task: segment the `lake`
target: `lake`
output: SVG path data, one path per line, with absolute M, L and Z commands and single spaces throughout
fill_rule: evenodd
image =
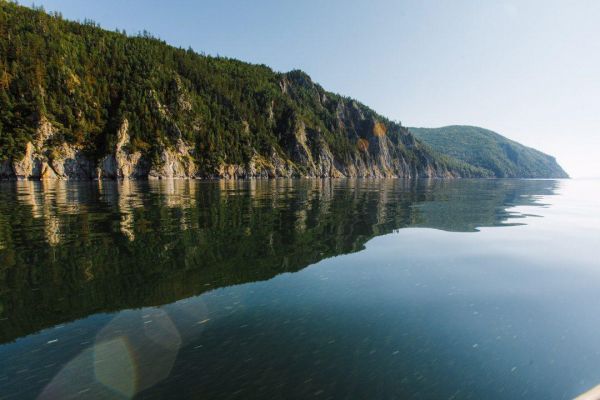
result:
M 169 398 L 238 399 L 570 399 L 600 383 L 600 180 L 294 180 L 201 182 L 183 180 L 138 182 L 0 182 L 0 399 L 146 399 Z

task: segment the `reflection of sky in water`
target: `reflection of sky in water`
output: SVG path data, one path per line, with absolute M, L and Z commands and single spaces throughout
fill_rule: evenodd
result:
M 50 328 L 0 347 L 0 387 L 5 398 L 35 397 L 41 392 L 40 398 L 129 398 L 136 394 L 141 398 L 203 397 L 208 398 L 346 398 L 484 398 L 489 399 L 548 398 L 568 399 L 600 383 L 600 344 L 597 333 L 600 327 L 600 272 L 596 250 L 600 244 L 600 206 L 597 195 L 599 182 L 562 182 L 557 195 L 538 198 L 546 207 L 522 205 L 507 210 L 520 216 L 520 226 L 481 228 L 478 233 L 449 232 L 424 228 L 409 228 L 369 240 L 364 251 L 325 259 L 296 273 L 281 274 L 269 280 L 226 287 L 161 306 L 101 314 Z M 433 217 L 441 224 L 451 221 L 440 213 L 425 214 L 422 219 Z M 448 208 L 461 208 L 465 205 L 448 204 Z

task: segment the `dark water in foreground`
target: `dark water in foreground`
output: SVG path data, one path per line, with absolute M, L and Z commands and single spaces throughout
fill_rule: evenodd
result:
M 192 181 L 72 183 L 17 182 L 0 184 L 0 399 L 91 399 L 156 398 L 249 399 L 259 398 L 382 399 L 569 399 L 600 383 L 600 181 L 457 180 L 453 181 L 298 181 L 200 183 Z

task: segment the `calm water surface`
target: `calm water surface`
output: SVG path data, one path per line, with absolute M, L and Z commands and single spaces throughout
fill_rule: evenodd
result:
M 600 181 L 470 180 L 441 181 L 361 180 L 204 182 L 191 181 L 58 183 L 18 182 L 0 184 L 0 399 L 143 399 L 166 398 L 237 399 L 271 398 L 360 399 L 569 399 L 600 383 Z

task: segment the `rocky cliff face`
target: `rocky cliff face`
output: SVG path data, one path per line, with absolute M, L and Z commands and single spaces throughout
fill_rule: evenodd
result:
M 196 162 L 196 149 L 179 137 L 173 147 L 162 143 L 158 158 L 153 159 L 149 154 L 131 150 L 129 121 L 125 118 L 118 129 L 116 144 L 106 156 L 96 159 L 85 153 L 83 147 L 63 143 L 58 147 L 51 144 L 58 130 L 46 119 L 42 117 L 35 135 L 35 141 L 27 142 L 23 158 L 6 160 L 0 163 L 0 179 L 53 179 L 70 180 L 107 179 L 220 178 L 229 179 L 252 178 L 301 177 L 325 178 L 356 177 L 384 178 L 389 177 L 413 178 L 422 177 L 459 177 L 460 173 L 439 162 L 407 132 L 395 136 L 395 140 L 387 136 L 387 125 L 374 119 L 365 117 L 356 103 L 351 102 L 349 110 L 344 103 L 339 107 L 336 124 L 341 127 L 348 127 L 348 134 L 353 134 L 356 147 L 344 161 L 336 156 L 318 130 L 310 128 L 300 119 L 296 120 L 286 139 L 287 147 L 283 149 L 272 148 L 270 154 L 265 156 L 255 151 L 249 162 L 244 164 L 230 164 L 222 162 L 212 171 L 207 172 Z M 358 125 L 363 126 L 363 132 L 358 132 Z M 282 90 L 287 90 L 289 83 L 285 83 Z M 365 135 L 364 126 L 368 127 Z
M 352 177 L 371 178 L 408 178 L 429 177 L 448 178 L 461 177 L 460 173 L 439 165 L 431 158 L 418 165 L 412 164 L 403 158 L 387 139 L 374 139 L 366 145 L 373 148 L 346 162 L 336 159 L 326 144 L 320 145 L 314 153 L 306 151 L 299 140 L 298 149 L 291 159 L 284 158 L 275 150 L 267 157 L 257 154 L 246 164 L 233 164 L 221 163 L 213 173 L 204 173 L 200 171 L 193 158 L 193 151 L 183 141 L 177 148 L 163 148 L 159 161 L 153 162 L 140 152 L 129 152 L 120 142 L 112 153 L 99 160 L 93 160 L 80 149 L 66 144 L 60 147 L 58 151 L 36 146 L 30 142 L 27 145 L 24 158 L 20 160 L 8 160 L 0 163 L 0 179 L 50 179 L 73 180 L 108 179 L 163 179 L 167 178 L 222 179 L 272 178 L 285 177 L 330 178 Z
M 24 158 L 15 160 L 7 160 L 0 163 L 0 178 L 9 179 L 89 179 L 93 177 L 94 164 L 84 153 L 81 147 L 72 146 L 65 143 L 57 147 L 51 147 L 49 144 L 56 132 L 48 120 L 42 118 L 37 129 L 35 141 L 26 143 Z
M 113 152 L 101 159 L 96 169 L 96 177 L 100 178 L 119 179 L 123 179 L 142 178 L 147 176 L 149 171 L 149 163 L 144 158 L 140 151 L 130 152 L 128 149 L 130 143 L 129 128 L 128 120 L 125 119 L 118 130 L 117 143 Z

